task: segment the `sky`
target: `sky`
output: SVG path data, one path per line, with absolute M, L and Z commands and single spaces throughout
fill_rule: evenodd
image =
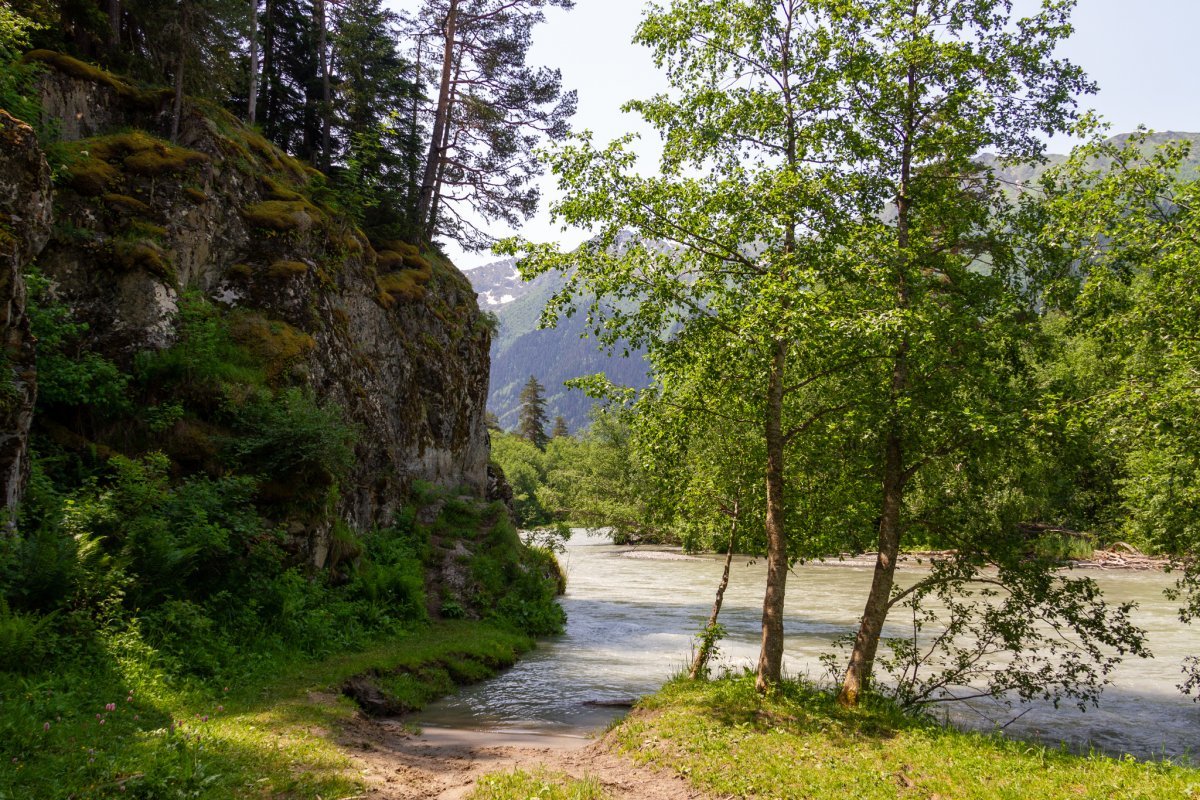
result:
M 1097 95 L 1083 99 L 1081 106 L 1092 108 L 1111 124 L 1113 133 L 1129 131 L 1141 124 L 1157 130 L 1200 131 L 1200 81 L 1196 58 L 1200 43 L 1200 0 L 1080 0 L 1073 16 L 1076 32 L 1058 52 L 1083 67 L 1101 89 Z M 562 70 L 564 87 L 577 90 L 579 101 L 573 128 L 592 130 L 598 143 L 608 142 L 631 130 L 643 132 L 643 159 L 654 160 L 656 135 L 641 125 L 639 116 L 620 113 L 622 103 L 663 90 L 667 86 L 644 48 L 630 44 L 646 0 L 577 0 L 573 10 L 549 9 L 546 24 L 535 30 L 529 63 L 556 67 Z M 529 239 L 574 245 L 584 237 L 577 232 L 562 232 L 550 223 L 546 201 L 553 196 L 553 180 L 543 179 L 543 202 L 539 214 L 516 232 Z M 446 250 L 461 268 L 468 269 L 496 260 L 490 253 L 465 253 L 451 243 Z M 1069 150 L 1070 142 L 1062 137 L 1051 142 L 1053 151 Z M 414 7 L 414 0 L 394 0 L 395 7 Z M 1015 0 L 1018 10 L 1031 7 L 1032 0 Z M 511 231 L 492 229 L 494 234 L 507 235 Z

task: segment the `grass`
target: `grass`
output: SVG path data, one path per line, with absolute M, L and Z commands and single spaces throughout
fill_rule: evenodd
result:
M 4 675 L 0 691 L 0 798 L 202 797 L 207 798 L 342 798 L 359 794 L 363 782 L 329 735 L 354 714 L 354 705 L 336 690 L 348 677 L 368 672 L 418 671 L 427 663 L 452 663 L 467 656 L 480 663 L 529 648 L 528 637 L 478 622 L 454 621 L 382 641 L 367 650 L 313 662 L 300 655 L 280 656 L 262 655 L 262 662 L 244 682 L 226 687 L 173 679 L 155 666 L 153 652 L 132 630 L 106 638 L 103 653 L 92 653 L 65 668 L 31 676 Z
M 770 698 L 761 698 L 754 690 L 752 675 L 711 682 L 671 681 L 614 730 L 616 746 L 639 761 L 686 775 L 694 785 L 719 796 L 830 799 L 850 797 L 865 799 L 926 798 L 996 800 L 1026 798 L 1200 798 L 1200 771 L 1164 763 L 1086 756 L 986 734 L 959 731 L 904 714 L 882 700 L 852 711 L 838 706 L 831 695 L 804 684 L 788 683 Z
M 467 800 L 605 800 L 611 796 L 603 788 L 599 781 L 593 778 L 575 779 L 560 773 L 541 771 L 529 772 L 518 769 L 511 772 L 495 773 L 482 777 Z

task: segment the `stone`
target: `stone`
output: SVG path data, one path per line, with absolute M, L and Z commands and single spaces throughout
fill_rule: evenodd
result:
M 29 476 L 28 440 L 36 395 L 36 350 L 26 309 L 25 272 L 49 240 L 53 218 L 51 173 L 32 128 L 0 110 L 0 342 L 4 345 L 0 376 L 0 505 L 9 512 L 15 511 Z

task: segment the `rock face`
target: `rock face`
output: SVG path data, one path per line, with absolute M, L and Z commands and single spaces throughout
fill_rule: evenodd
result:
M 36 390 L 35 349 L 26 308 L 25 270 L 49 239 L 52 217 L 50 170 L 31 128 L 0 110 L 0 340 L 3 344 L 4 370 L 0 375 L 0 503 L 5 509 L 14 510 L 23 490 L 29 473 L 28 442 Z
M 167 347 L 178 338 L 178 310 L 186 292 L 200 293 L 221 307 L 237 339 L 261 356 L 281 383 L 308 385 L 318 397 L 338 402 L 359 430 L 352 479 L 342 487 L 337 513 L 357 528 L 388 524 L 413 481 L 423 480 L 481 497 L 487 492 L 489 444 L 484 422 L 490 333 L 469 283 L 443 256 L 396 240 L 372 241 L 335 208 L 321 174 L 286 155 L 221 109 L 197 102 L 186 104 L 178 142 L 162 139 L 170 125 L 162 95 L 136 91 L 105 73 L 92 74 L 47 56 L 42 103 L 74 153 L 55 192 L 56 232 L 38 259 L 56 297 L 88 325 L 89 346 L 121 365 L 130 365 L 139 351 Z M 308 531 L 313 561 L 321 563 L 328 545 L 328 520 Z M 17 168 L 2 160 L 0 187 Z M 4 260 L 5 275 L 20 274 L 20 264 Z M 22 150 L 6 146 L 6 159 L 22 158 Z M 26 188 L 16 200 L 28 210 Z M 3 287 L 7 299 L 16 285 L 11 280 Z

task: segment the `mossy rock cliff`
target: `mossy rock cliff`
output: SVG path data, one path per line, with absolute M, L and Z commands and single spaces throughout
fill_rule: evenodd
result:
M 413 482 L 419 480 L 483 496 L 487 488 L 488 441 L 484 421 L 490 339 L 472 291 L 462 274 L 437 251 L 402 241 L 373 242 L 333 205 L 321 174 L 275 147 L 222 109 L 200 101 L 185 101 L 178 138 L 169 142 L 168 96 L 156 88 L 143 88 L 66 56 L 38 50 L 27 57 L 47 66 L 41 83 L 45 121 L 60 132 L 67 163 L 58 171 L 53 194 L 54 230 L 37 261 L 55 299 L 86 325 L 86 348 L 130 372 L 146 353 L 170 348 L 180 337 L 180 301 L 187 294 L 212 305 L 230 337 L 258 359 L 257 373 L 272 387 L 300 386 L 323 403 L 337 403 L 359 432 L 351 478 L 341 484 L 307 535 L 316 561 L 329 551 L 330 520 L 343 518 L 359 529 L 389 523 Z M 111 453 L 148 445 L 83 429 L 72 432 Z M 168 430 L 175 439 L 205 429 L 186 419 Z

